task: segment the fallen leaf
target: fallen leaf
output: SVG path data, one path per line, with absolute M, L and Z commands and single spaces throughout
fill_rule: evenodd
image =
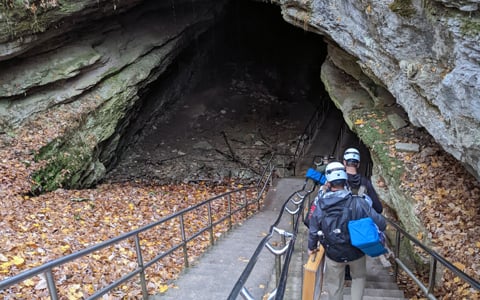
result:
M 159 288 L 159 292 L 161 293 L 165 293 L 168 289 L 168 285 L 160 285 Z
M 17 266 L 20 266 L 24 264 L 25 260 L 21 257 L 17 256 L 14 256 L 12 261 L 12 265 L 13 264 Z
M 354 123 L 356 125 L 361 125 L 365 124 L 365 121 L 362 119 L 356 119 Z
M 42 290 L 47 289 L 47 282 L 44 276 L 42 275 L 38 277 L 40 277 L 41 278 L 39 282 L 36 284 L 35 289 L 36 290 Z
M 466 270 L 465 269 L 465 265 L 459 262 L 455 262 L 452 264 L 462 271 Z

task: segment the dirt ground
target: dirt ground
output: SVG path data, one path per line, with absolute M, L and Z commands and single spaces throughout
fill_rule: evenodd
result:
M 285 155 L 285 160 L 278 163 L 288 165 L 291 161 L 290 156 L 294 154 L 297 142 L 320 101 L 323 88 L 320 78 L 320 66 L 326 55 L 326 47 L 322 38 L 284 22 L 279 10 L 254 2 L 251 7 L 240 0 L 225 18 L 204 37 L 214 44 L 207 61 L 209 65 L 200 71 L 203 80 L 172 107 L 168 108 L 169 112 L 158 119 L 152 127 L 144 131 L 141 139 L 124 152 L 117 166 L 108 173 L 107 181 L 152 180 L 159 183 L 188 182 L 203 180 L 218 181 L 232 177 L 239 179 L 251 180 L 263 167 L 273 152 Z
M 273 152 L 285 154 L 285 165 L 290 162 L 297 146 L 297 142 L 315 109 L 314 105 L 301 96 L 301 89 L 296 92 L 299 97 L 295 99 L 285 99 L 272 90 L 262 81 L 260 71 L 234 78 L 224 70 L 224 76 L 218 76 L 216 81 L 204 81 L 189 95 L 177 103 L 149 129 L 136 145 L 127 149 L 118 165 L 108 174 L 107 181 L 114 182 L 136 180 L 150 180 L 160 183 L 204 181 L 221 181 L 232 177 L 242 180 L 250 180 L 260 173 Z

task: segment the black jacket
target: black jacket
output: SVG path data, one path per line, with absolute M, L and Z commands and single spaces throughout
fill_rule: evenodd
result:
M 309 228 L 308 249 L 314 250 L 318 247 L 319 237 L 318 232 L 322 230 L 321 223 L 323 211 L 335 205 L 345 205 L 352 196 L 351 192 L 346 190 L 340 190 L 342 191 L 329 192 L 325 193 L 322 198 L 319 198 L 317 207 L 313 213 L 312 217 L 309 224 Z M 386 227 L 386 222 L 383 216 L 370 207 L 366 201 L 360 198 L 353 199 L 352 208 L 352 216 L 354 215 L 356 220 L 370 216 L 378 227 L 380 231 L 384 231 Z M 347 243 L 333 249 L 327 248 L 325 249 L 327 257 L 338 262 L 346 262 L 355 260 L 364 256 L 364 252 L 348 243 Z
M 375 190 L 370 180 L 364 176 L 360 174 L 348 174 L 347 172 L 348 180 L 348 185 L 352 188 L 358 189 L 361 185 L 364 185 L 366 189 L 365 192 L 371 199 L 372 201 L 372 206 L 377 213 L 382 213 L 383 209 L 382 203 L 381 203 Z

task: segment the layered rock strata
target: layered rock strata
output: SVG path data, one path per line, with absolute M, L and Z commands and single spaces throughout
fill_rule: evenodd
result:
M 411 123 L 426 129 L 444 149 L 464 164 L 473 175 L 480 179 L 480 26 L 478 1 L 417 1 L 413 0 L 377 1 L 348 1 L 276 0 L 286 21 L 305 29 L 325 36 L 329 43 L 336 45 L 353 57 L 361 70 L 361 74 L 353 74 L 370 94 L 374 95 L 388 91 L 405 110 Z
M 113 160 L 125 129 L 138 112 L 141 105 L 140 100 L 150 84 L 166 73 L 181 52 L 194 43 L 197 37 L 211 27 L 226 2 L 220 1 L 176 1 L 173 6 L 171 2 L 151 1 L 138 5 L 141 1 L 121 1 L 113 7 L 111 1 L 57 1 L 44 9 L 20 6 L 3 2 L 2 16 L 3 22 L 0 53 L 1 65 L 0 83 L 0 132 L 7 133 L 38 113 L 55 113 L 55 109 L 69 110 L 77 115 L 63 121 L 69 123 L 67 132 L 58 133 L 36 158 L 49 160 L 48 166 L 35 175 L 35 180 L 45 189 L 50 190 L 59 186 L 82 187 L 89 186 L 99 181 L 106 172 L 106 165 Z M 182 84 L 189 84 L 192 68 L 185 66 L 178 82 L 167 90 L 168 97 L 160 97 L 155 109 L 159 110 L 182 93 Z M 34 20 L 37 27 L 28 29 L 25 24 L 31 24 Z M 58 116 L 58 122 L 67 115 Z

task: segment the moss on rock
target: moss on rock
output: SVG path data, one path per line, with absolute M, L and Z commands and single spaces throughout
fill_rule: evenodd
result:
M 23 1 L 1 1 L 4 3 L 0 3 L 0 10 L 2 12 L 4 23 L 1 27 L 5 27 L 9 29 L 7 31 L 1 30 L 0 40 L 7 40 L 11 38 L 45 31 L 56 18 L 55 14 L 46 13 L 52 10 L 58 10 L 57 5 L 44 5 L 34 3 L 34 1 L 27 2 Z
M 350 118 L 355 121 L 352 130 L 354 130 L 363 142 L 372 150 L 371 153 L 377 157 L 379 163 L 384 166 L 384 170 L 388 173 L 384 174 L 393 179 L 394 182 L 399 183 L 405 171 L 403 163 L 392 154 L 391 149 L 392 145 L 395 143 L 394 134 L 393 135 L 394 129 L 390 123 L 384 111 L 378 110 L 370 109 L 368 110 L 352 110 L 350 113 Z
M 405 18 L 409 18 L 414 16 L 416 12 L 416 11 L 411 0 L 394 0 L 389 6 L 390 9 L 397 14 Z
M 32 187 L 32 192 L 36 193 L 40 192 L 51 191 L 66 185 L 71 185 L 70 179 L 72 174 L 81 169 L 85 159 L 89 157 L 89 149 L 78 145 L 74 147 L 67 147 L 59 138 L 42 149 L 35 157 L 35 161 L 45 161 L 45 167 L 35 172 L 32 177 L 36 185 Z M 61 149 L 64 151 L 59 151 Z
M 479 19 L 471 18 L 464 18 L 462 21 L 460 28 L 461 32 L 465 35 L 475 37 L 473 36 L 478 36 L 480 33 L 480 21 Z

